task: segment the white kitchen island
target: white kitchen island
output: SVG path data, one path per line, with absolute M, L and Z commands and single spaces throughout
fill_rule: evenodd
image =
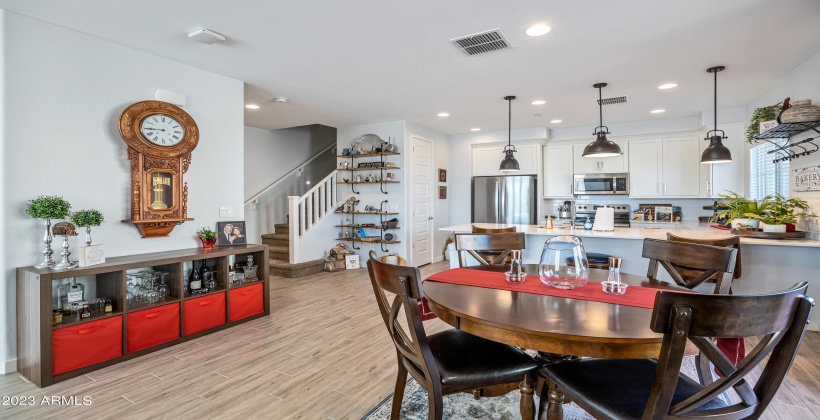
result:
M 766 293 L 785 289 L 801 281 L 809 282 L 809 295 L 816 300 L 820 299 L 820 241 L 809 239 L 787 240 L 775 240 L 752 238 L 741 238 L 741 249 L 742 277 L 733 283 L 734 294 Z M 718 230 L 696 222 L 681 222 L 678 229 L 624 228 L 616 228 L 611 232 L 597 232 L 577 228 L 565 229 L 556 228 L 548 230 L 536 225 L 513 225 L 526 235 L 526 248 L 523 253 L 524 263 L 538 264 L 545 241 L 551 237 L 562 235 L 575 235 L 582 239 L 586 252 L 603 253 L 623 259 L 622 272 L 639 275 L 646 275 L 649 261 L 641 256 L 643 239 L 666 239 L 667 232 L 683 237 L 709 239 L 731 236 L 730 231 Z M 459 233 L 469 233 L 472 229 L 471 223 L 439 229 Z M 808 329 L 819 330 L 820 311 L 815 311 Z M 459 264 L 452 244 L 449 248 L 451 268 Z M 513 226 L 509 225 L 479 223 L 475 226 L 487 228 Z

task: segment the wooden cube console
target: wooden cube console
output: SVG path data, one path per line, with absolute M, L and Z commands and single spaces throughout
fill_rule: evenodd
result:
M 43 387 L 139 356 L 270 314 L 270 293 L 268 273 L 268 249 L 266 245 L 239 245 L 206 250 L 199 248 L 108 258 L 106 263 L 89 267 L 64 270 L 40 269 L 29 267 L 17 268 L 17 357 L 18 372 L 38 386 Z M 61 324 L 52 325 L 52 310 L 58 285 L 73 277 L 79 278 L 86 287 L 84 298 L 92 304 L 97 297 L 112 298 L 113 310 L 108 313 L 96 311 L 89 317 L 65 316 Z M 168 273 L 166 280 L 170 295 L 154 303 L 127 303 L 127 271 L 152 268 Z M 184 273 L 193 261 L 203 261 L 215 271 L 216 287 L 208 293 L 193 295 L 184 290 Z M 243 266 L 250 255 L 258 266 L 258 280 L 234 285 L 229 284 L 229 258 L 233 255 L 238 265 Z

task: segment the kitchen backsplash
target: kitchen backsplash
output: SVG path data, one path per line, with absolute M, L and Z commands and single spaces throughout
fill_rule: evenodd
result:
M 606 205 L 625 204 L 630 205 L 630 210 L 634 210 L 638 208 L 640 204 L 667 204 L 681 207 L 683 221 L 697 221 L 699 216 L 710 216 L 714 213 L 710 210 L 703 210 L 702 206 L 709 206 L 713 204 L 715 200 L 702 198 L 696 199 L 669 199 L 665 198 L 649 199 L 632 199 L 620 197 L 602 196 L 580 196 L 585 198 L 575 199 L 576 203 L 602 204 Z M 538 219 L 542 221 L 547 214 L 557 215 L 556 207 L 560 205 L 567 200 L 559 199 L 544 199 L 542 210 L 542 214 Z

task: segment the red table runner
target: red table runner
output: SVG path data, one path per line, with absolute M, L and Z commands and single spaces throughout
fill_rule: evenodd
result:
M 537 274 L 528 274 L 524 283 L 513 283 L 507 282 L 503 273 L 457 268 L 433 274 L 425 280 L 446 283 L 520 292 L 591 301 L 630 306 L 651 309 L 654 305 L 655 296 L 660 289 L 637 286 L 630 286 L 625 294 L 621 295 L 608 294 L 603 291 L 599 282 L 591 282 L 582 287 L 570 290 L 560 289 L 548 286 L 541 281 Z

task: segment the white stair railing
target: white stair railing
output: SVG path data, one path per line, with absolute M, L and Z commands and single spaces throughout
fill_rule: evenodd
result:
M 294 196 L 288 196 L 289 246 L 289 263 L 294 264 L 301 262 L 299 253 L 300 247 L 300 239 L 326 217 L 334 212 L 337 205 L 336 195 L 337 185 L 337 171 L 335 170 L 300 197 Z

